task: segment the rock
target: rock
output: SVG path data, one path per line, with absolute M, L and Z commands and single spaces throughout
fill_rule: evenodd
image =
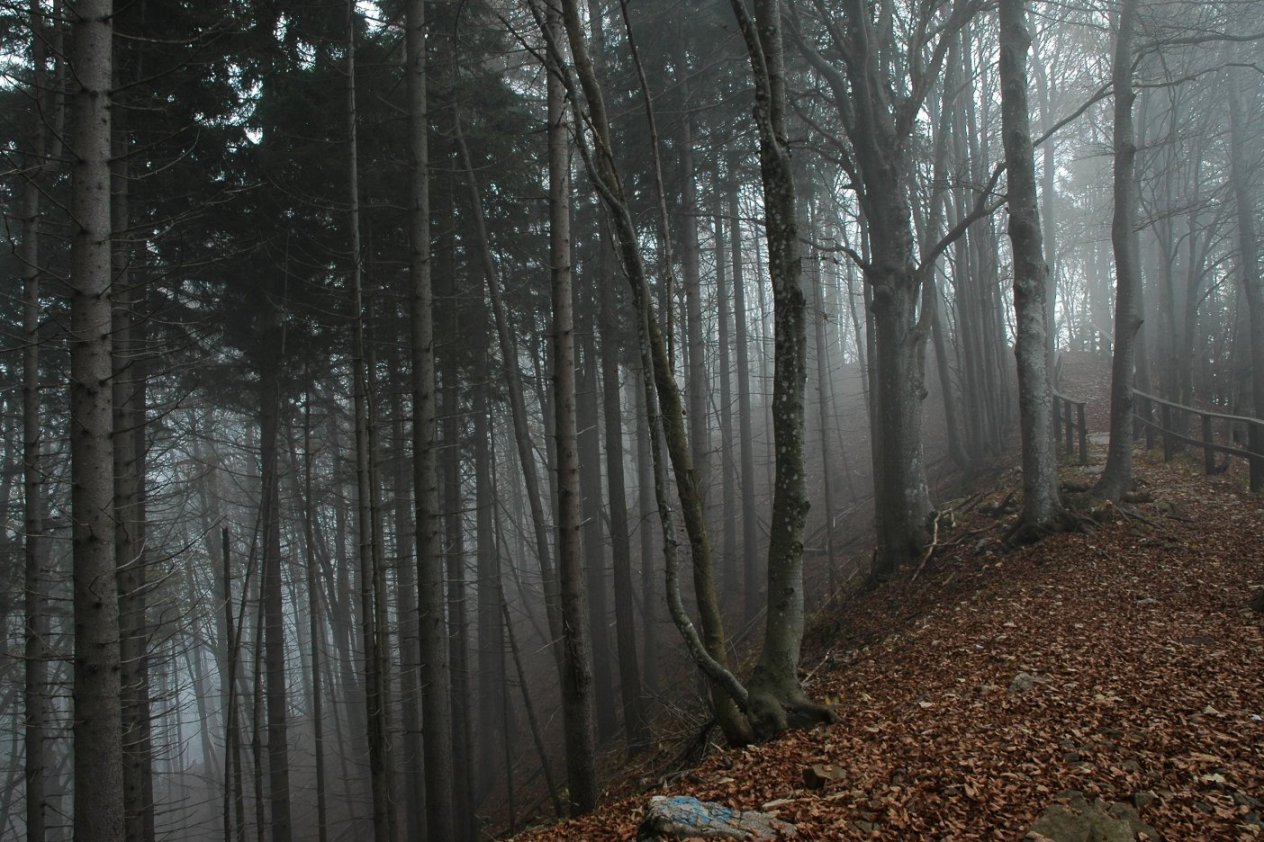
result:
M 654 796 L 651 800 L 646 816 L 639 828 L 637 838 L 638 842 L 669 839 L 728 839 L 761 842 L 792 838 L 797 835 L 797 828 L 792 824 L 758 811 L 737 811 L 714 802 L 703 802 L 691 796 Z
M 1026 691 L 1036 684 L 1043 684 L 1048 683 L 1049 678 L 1033 675 L 1026 672 L 1019 672 L 1010 683 L 1008 690 L 1011 693 L 1021 693 Z
M 1107 804 L 1099 798 L 1091 803 L 1079 792 L 1068 792 L 1068 803 L 1054 805 L 1043 812 L 1024 837 L 1029 842 L 1135 842 L 1139 839 L 1156 840 L 1160 837 L 1153 828 L 1143 823 L 1134 807 L 1124 803 Z
M 1249 603 L 1250 608 L 1257 613 L 1264 613 L 1264 589 L 1260 589 L 1252 598 Z
M 810 789 L 821 789 L 830 783 L 844 779 L 844 771 L 838 767 L 828 764 L 813 764 L 803 770 L 802 775 L 805 786 Z

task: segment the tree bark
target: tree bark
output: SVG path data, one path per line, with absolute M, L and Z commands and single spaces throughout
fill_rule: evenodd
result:
M 77 85 L 73 92 L 74 127 L 70 145 L 73 235 L 71 246 L 70 404 L 72 548 L 75 639 L 73 694 L 74 722 L 74 837 L 80 842 L 115 842 L 124 838 L 123 746 L 122 742 L 118 595 L 116 586 L 111 374 L 111 204 L 110 200 L 112 33 L 113 3 L 109 0 L 82 0 L 70 9 L 74 34 L 73 75 Z
M 746 303 L 737 166 L 735 158 L 728 167 L 728 202 L 735 330 L 737 391 L 738 395 L 738 430 L 740 470 L 742 538 L 742 558 L 741 567 L 744 585 L 744 618 L 747 623 L 753 621 L 759 612 L 763 590 L 760 576 L 758 522 L 755 504 L 755 479 L 753 443 L 751 387 L 748 332 L 749 314 Z
M 369 771 L 374 839 L 378 842 L 388 842 L 395 837 L 389 716 L 389 695 L 386 689 L 387 652 L 386 629 L 386 576 L 382 560 L 376 487 L 374 410 L 365 336 L 366 305 L 364 300 L 360 216 L 358 138 L 356 90 L 356 10 L 354 0 L 347 0 L 345 48 L 348 229 L 350 260 L 348 283 L 353 333 L 352 361 L 355 446 L 357 553 L 360 571 L 361 635 L 364 652 L 365 694 Z
M 1024 0 L 1000 0 L 1000 73 L 1002 108 L 1002 129 L 1008 187 L 1009 234 L 1012 243 L 1020 428 L 1022 442 L 1023 512 L 1014 536 L 1020 540 L 1037 537 L 1058 526 L 1062 516 L 1052 424 L 1053 403 L 1046 340 L 1049 330 L 1046 291 L 1048 272 L 1044 261 L 1028 103 L 1027 53 L 1032 42 L 1025 23 Z
M 575 399 L 575 353 L 570 226 L 569 118 L 556 54 L 548 71 L 547 110 L 550 244 L 554 381 L 553 385 L 557 460 L 557 535 L 559 580 L 561 591 L 562 635 L 561 682 L 570 811 L 573 815 L 592 811 L 599 794 L 595 761 L 595 738 L 592 691 L 591 655 L 585 634 L 588 624 L 580 546 L 580 492 Z M 561 15 L 552 5 L 546 12 L 546 26 L 552 39 L 560 41 L 562 26 Z
M 712 705 L 728 740 L 738 745 L 751 737 L 742 713 L 747 692 L 727 669 L 724 631 L 713 581 L 711 551 L 691 459 L 681 397 L 662 332 L 653 315 L 640 245 L 613 154 L 611 131 L 600 84 L 590 59 L 576 0 L 563 0 L 562 9 L 565 31 L 588 108 L 588 123 L 595 141 L 591 154 L 584 145 L 585 161 L 615 229 L 620 258 L 633 295 L 644 370 L 653 374 L 653 395 L 647 394 L 651 426 L 651 449 L 656 448 L 659 431 L 663 434 L 675 475 L 682 516 L 690 543 L 696 598 L 703 632 L 701 639 L 678 603 L 679 592 L 672 589 L 673 569 L 670 510 L 665 495 L 666 475 L 656 463 L 655 490 L 666 540 L 669 607 L 696 663 L 710 679 Z M 549 33 L 550 54 L 555 57 L 560 47 L 559 39 Z
M 1113 183 L 1114 205 L 1111 234 L 1116 266 L 1116 292 L 1111 390 L 1110 437 L 1106 465 L 1091 494 L 1102 499 L 1117 500 L 1130 489 L 1133 481 L 1132 440 L 1132 388 L 1138 333 L 1141 326 L 1139 299 L 1140 277 L 1136 230 L 1135 141 L 1133 106 L 1135 95 L 1132 84 L 1133 44 L 1139 0 L 1121 0 L 1112 69 L 1112 85 L 1114 93 L 1114 170 Z
M 452 764 L 453 748 L 449 702 L 449 669 L 443 583 L 444 574 L 438 536 L 439 525 L 435 443 L 435 354 L 431 265 L 428 167 L 429 163 L 425 39 L 426 21 L 424 0 L 409 0 L 406 10 L 405 33 L 410 205 L 409 210 L 409 263 L 412 378 L 415 530 L 421 662 L 422 716 L 426 793 L 426 821 L 429 840 L 452 839 L 454 830 Z
M 1246 121 L 1248 112 L 1244 110 L 1239 87 L 1245 79 L 1252 79 L 1245 71 L 1234 68 L 1227 71 L 1227 92 L 1230 123 L 1230 175 L 1233 185 L 1239 253 L 1239 271 L 1247 304 L 1250 323 L 1251 382 L 1254 416 L 1264 420 L 1264 284 L 1261 279 L 1255 205 L 1252 193 L 1255 183 L 1247 158 L 1247 147 L 1251 137 Z
M 32 110 L 27 119 L 20 217 L 21 237 L 18 254 L 23 287 L 22 360 L 24 569 L 23 604 L 25 619 L 24 674 L 25 821 L 29 842 L 45 842 L 50 806 L 47 798 L 50 769 L 49 734 L 49 639 L 51 628 L 47 578 L 51 557 L 49 541 L 45 533 L 45 500 L 40 385 L 40 296 L 43 271 L 40 264 L 41 202 L 50 145 L 44 128 L 50 109 L 55 122 L 61 109 L 54 100 L 45 68 L 50 50 L 49 33 L 39 1 L 31 0 L 29 14 L 31 34 L 31 64 L 36 68 L 31 91 Z M 59 128 L 54 128 L 53 149 L 59 142 Z
M 765 635 L 760 657 L 749 683 L 748 717 L 756 735 L 767 739 L 793 725 L 834 720 L 831 710 L 809 702 L 799 682 L 798 668 L 804 624 L 803 563 L 803 530 L 810 504 L 807 497 L 804 458 L 806 366 L 806 298 L 802 287 L 796 192 L 786 133 L 785 112 L 787 108 L 780 0 L 756 0 L 754 21 L 748 16 L 740 0 L 731 2 L 747 46 L 755 87 L 755 121 L 758 130 L 768 256 L 774 308 L 774 376 L 772 405 L 775 460 L 775 474 L 767 565 L 768 572 Z
M 619 379 L 619 333 L 616 322 L 615 286 L 605 280 L 611 277 L 613 253 L 608 238 L 603 234 L 600 245 L 600 327 L 602 340 L 601 361 L 606 477 L 611 540 L 616 636 L 624 728 L 629 755 L 633 756 L 649 748 L 650 733 L 644 710 L 634 617 L 634 596 L 625 483 L 621 394 Z

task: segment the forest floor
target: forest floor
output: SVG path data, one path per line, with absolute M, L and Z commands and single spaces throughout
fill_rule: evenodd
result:
M 1000 541 L 1012 520 L 1017 472 L 1007 472 L 992 487 L 952 504 L 952 524 L 941 529 L 938 546 L 923 567 L 849 601 L 814 627 L 805 643 L 805 686 L 812 697 L 836 705 L 839 724 L 788 733 L 773 742 L 715 753 L 687 772 L 612 788 L 596 813 L 521 835 L 520 840 L 632 840 L 652 794 L 690 795 L 740 810 L 763 810 L 798 826 L 797 839 L 964 840 L 1021 839 L 1043 810 L 1076 794 L 1139 806 L 1141 819 L 1167 840 L 1264 840 L 1264 616 L 1248 606 L 1264 584 L 1264 501 L 1245 490 L 1244 469 L 1206 478 L 1194 458 L 1163 459 L 1138 451 L 1134 502 L 1099 510 L 1084 532 L 1053 535 L 1036 544 L 1008 551 Z M 1072 487 L 1090 482 L 1098 466 L 1064 468 L 1063 481 Z M 808 787 L 804 773 L 814 766 L 827 777 Z

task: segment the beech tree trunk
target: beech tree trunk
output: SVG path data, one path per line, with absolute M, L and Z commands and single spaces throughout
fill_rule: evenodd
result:
M 780 0 L 756 0 L 754 21 L 747 14 L 741 0 L 732 2 L 747 48 L 755 85 L 755 120 L 758 130 L 770 277 L 773 290 L 775 346 L 772 410 L 775 458 L 775 475 L 767 566 L 768 576 L 765 636 L 761 654 L 748 686 L 750 696 L 747 714 L 757 736 L 768 738 L 795 724 L 834 720 L 830 709 L 809 702 L 800 685 L 798 668 L 804 624 L 803 566 L 803 530 L 810 504 L 807 497 L 804 460 L 806 364 L 806 300 L 801 281 L 802 270 L 798 231 L 797 199 L 785 127 L 786 95 Z
M 109 0 L 82 0 L 70 9 L 74 35 L 73 70 L 73 133 L 69 147 L 72 158 L 70 312 L 70 441 L 71 445 L 73 596 L 75 630 L 73 695 L 74 783 L 74 837 L 79 842 L 120 842 L 124 837 L 123 747 L 121 721 L 119 614 L 116 582 L 111 374 L 111 126 L 112 37 L 113 3 Z
M 1002 110 L 1002 133 L 1007 165 L 1009 234 L 1012 243 L 1020 426 L 1022 443 L 1023 513 L 1015 534 L 1020 539 L 1036 537 L 1056 527 L 1062 515 L 1053 434 L 1053 402 L 1046 341 L 1049 330 L 1046 291 L 1048 273 L 1044 258 L 1037 197 L 1034 157 L 1030 129 L 1026 56 L 1032 42 L 1025 23 L 1024 0 L 1000 0 L 1000 71 Z
M 1227 71 L 1227 91 L 1230 122 L 1230 173 L 1234 193 L 1239 253 L 1239 269 L 1250 320 L 1251 379 L 1254 416 L 1264 420 L 1264 285 L 1261 278 L 1255 205 L 1252 192 L 1258 181 L 1252 178 L 1252 170 L 1247 159 L 1248 144 L 1252 136 L 1246 123 L 1248 112 L 1243 109 L 1240 87 L 1244 80 L 1255 81 L 1245 70 L 1234 68 Z
M 1135 96 L 1132 85 L 1133 44 L 1139 0 L 1121 0 L 1112 68 L 1112 86 L 1114 94 L 1114 178 L 1113 182 L 1114 204 L 1111 233 L 1116 267 L 1116 292 L 1111 390 L 1110 435 L 1106 465 L 1092 492 L 1094 496 L 1109 500 L 1117 500 L 1130 489 L 1133 481 L 1132 438 L 1133 379 L 1141 317 L 1139 302 L 1140 274 L 1136 231 L 1135 138 L 1133 107 Z

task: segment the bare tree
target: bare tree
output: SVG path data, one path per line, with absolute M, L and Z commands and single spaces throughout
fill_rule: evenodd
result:
M 1056 526 L 1062 515 L 1053 438 L 1052 395 L 1046 340 L 1049 329 L 1046 290 L 1048 272 L 1043 253 L 1028 102 L 1026 55 L 1032 43 L 1026 26 L 1024 0 L 1001 0 L 999 6 L 1000 28 L 1000 70 L 1002 106 L 1002 130 L 1006 159 L 1008 187 L 1009 236 L 1012 244 L 1017 345 L 1020 427 L 1022 442 L 1023 511 L 1015 535 L 1020 538 L 1035 537 Z
M 1112 82 L 1114 101 L 1113 145 L 1114 149 L 1113 211 L 1111 232 L 1116 268 L 1116 291 L 1111 391 L 1110 438 L 1106 464 L 1092 494 L 1103 499 L 1116 500 L 1131 487 L 1133 479 L 1132 436 L 1133 381 L 1137 339 L 1141 323 L 1139 300 L 1141 282 L 1136 229 L 1135 140 L 1133 105 L 1136 96 L 1133 87 L 1134 36 L 1137 23 L 1139 0 L 1122 0 L 1118 13 L 1116 37 L 1112 66 Z

